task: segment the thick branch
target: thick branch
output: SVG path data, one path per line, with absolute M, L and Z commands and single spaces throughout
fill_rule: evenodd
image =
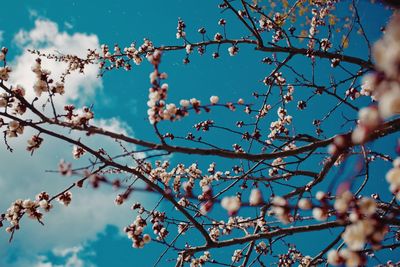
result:
M 229 240 L 216 242 L 212 244 L 208 244 L 201 246 L 190 248 L 185 251 L 185 253 L 192 254 L 198 252 L 207 250 L 213 248 L 219 248 L 224 247 L 241 244 L 261 239 L 269 239 L 277 236 L 281 236 L 281 235 L 298 233 L 316 231 L 335 228 L 345 226 L 349 223 L 345 223 L 337 221 L 327 222 L 318 224 L 302 226 L 285 228 L 275 230 L 270 232 L 254 234 L 239 238 L 234 238 Z

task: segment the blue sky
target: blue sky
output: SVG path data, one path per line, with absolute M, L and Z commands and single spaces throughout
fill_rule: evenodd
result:
M 143 38 L 149 38 L 157 45 L 182 44 L 174 37 L 178 17 L 182 17 L 186 23 L 189 40 L 199 40 L 197 29 L 205 26 L 209 31 L 209 36 L 222 29 L 216 23 L 222 17 L 228 20 L 228 36 L 239 37 L 245 34 L 243 26 L 234 21 L 232 14 L 220 12 L 215 1 L 162 1 L 66 1 L 34 0 L 1 3 L 4 11 L 0 17 L 1 45 L 9 47 L 12 66 L 19 70 L 13 80 L 30 84 L 29 63 L 31 59 L 25 48 L 35 47 L 51 51 L 66 49 L 75 52 L 97 47 L 103 43 L 111 45 L 118 43 L 123 47 L 134 41 L 140 43 Z M 131 242 L 119 231 L 135 217 L 126 205 L 115 207 L 112 201 L 117 193 L 107 187 L 95 192 L 88 188 L 84 191 L 77 192 L 77 201 L 69 208 L 58 207 L 54 215 L 49 214 L 45 228 L 27 220 L 12 243 L 8 244 L 4 230 L 0 235 L 0 266 L 33 266 L 42 267 L 65 266 L 128 266 L 132 265 L 151 266 L 164 248 L 151 244 L 144 250 L 131 249 Z M 212 48 L 205 56 L 191 55 L 191 64 L 183 65 L 184 51 L 168 53 L 164 56 L 161 69 L 169 74 L 170 93 L 168 99 L 172 102 L 177 102 L 182 98 L 196 97 L 206 102 L 211 95 L 219 95 L 222 102 L 235 101 L 241 97 L 250 102 L 252 91 L 262 91 L 264 87 L 260 82 L 272 67 L 261 64 L 259 60 L 268 55 L 260 52 L 254 52 L 252 48 L 241 46 L 239 56 L 229 57 L 225 46 L 221 48 L 221 58 L 217 60 L 211 59 Z M 153 68 L 147 62 L 129 72 L 119 71 L 108 73 L 101 79 L 96 77 L 96 68 L 89 69 L 86 77 L 75 75 L 67 88 L 70 102 L 89 105 L 93 104 L 98 123 L 118 131 L 123 131 L 140 138 L 156 140 L 147 121 L 146 104 L 149 84 L 148 75 Z M 24 146 L 15 142 L 16 151 L 12 154 L 6 153 L 4 147 L 0 156 L 0 166 L 7 169 L 0 175 L 0 207 L 3 211 L 16 198 L 31 198 L 42 189 L 57 192 L 72 181 L 45 171 L 55 169 L 60 158 L 71 160 L 70 146 L 50 139 L 33 158 L 24 151 Z M 380 7 L 372 7 L 363 1 L 360 13 L 365 22 L 364 26 L 371 40 L 379 39 L 379 27 L 384 25 L 389 12 Z M 335 102 L 325 98 L 321 101 L 316 101 L 294 122 L 297 128 L 309 130 L 316 110 L 323 112 L 329 110 Z M 235 121 L 246 117 L 239 112 L 226 114 L 225 110 L 218 110 L 212 114 L 218 124 L 232 127 Z M 197 117 L 193 116 L 173 127 L 174 132 L 183 135 L 189 131 L 196 131 L 189 127 L 204 118 L 204 114 Z M 227 139 L 218 132 L 203 135 L 209 140 L 228 147 L 231 143 L 239 142 L 240 138 L 233 136 Z M 363 56 L 364 47 L 356 35 L 344 53 Z M 170 160 L 174 163 L 183 161 L 187 164 L 195 161 L 206 167 L 214 158 L 187 158 L 177 155 Z M 327 60 L 320 62 L 317 80 L 325 83 L 332 71 Z M 387 189 L 382 172 L 375 171 L 376 180 L 371 182 L 371 189 L 375 186 Z M 151 205 L 156 200 L 153 196 L 135 195 L 134 197 Z M 293 65 L 306 71 L 305 59 L 295 58 Z M 327 137 L 338 127 L 333 118 L 327 125 Z M 112 150 L 113 144 L 101 139 L 93 139 L 92 144 L 100 143 Z M 385 147 L 395 143 L 395 137 L 373 145 Z M 312 253 L 315 249 L 300 237 L 299 243 Z M 164 123 L 161 128 L 165 133 L 174 126 L 170 123 Z M 376 169 L 389 168 L 389 164 L 377 163 Z M 347 9 L 348 1 L 344 1 L 338 12 Z M 345 75 L 338 70 L 334 75 L 339 79 Z M 341 34 L 334 34 L 334 40 L 340 40 Z M 298 98 L 307 97 L 307 93 L 299 93 Z M 351 118 L 355 118 L 356 114 L 346 110 Z M 324 239 L 321 235 L 313 235 L 316 240 Z M 173 258 L 175 254 L 168 254 L 164 259 Z M 368 99 L 357 103 L 368 105 Z M 171 266 L 167 261 L 161 266 Z M 220 166 L 229 166 L 224 161 Z M 347 179 L 345 174 L 338 179 Z M 368 188 L 364 194 L 371 193 Z M 165 206 L 166 211 L 172 207 Z

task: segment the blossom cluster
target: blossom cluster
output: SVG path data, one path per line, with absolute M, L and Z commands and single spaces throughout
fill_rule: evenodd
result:
M 0 67 L 0 78 L 1 80 L 6 81 L 9 79 L 9 74 L 12 70 L 10 66 L 3 66 L 5 67 Z M 8 53 L 8 49 L 6 47 L 2 47 L 0 53 L 0 61 L 1 61 L 5 62 L 7 53 Z
M 297 262 L 299 263 L 298 267 L 315 267 L 315 265 L 311 263 L 312 259 L 310 256 L 306 255 L 306 256 L 301 253 L 296 247 L 294 244 L 290 244 L 288 248 L 288 251 L 284 254 L 280 254 L 279 257 L 278 266 L 282 266 L 286 267 L 288 266 L 292 266 Z
M 62 204 L 66 206 L 67 206 L 71 203 L 72 199 L 72 193 L 69 191 L 67 191 L 62 193 L 58 196 L 57 201 L 58 201 Z
M 201 101 L 195 98 L 191 98 L 190 100 L 185 99 L 179 100 L 180 107 L 173 103 L 167 103 L 166 101 L 168 94 L 169 87 L 167 83 L 161 83 L 168 77 L 166 73 L 160 73 L 158 68 L 161 58 L 161 52 L 157 49 L 154 53 L 148 56 L 148 60 L 154 65 L 155 69 L 150 75 L 150 82 L 152 86 L 149 90 L 149 99 L 147 102 L 148 110 L 147 112 L 150 123 L 154 124 L 163 120 L 167 120 L 176 121 L 188 115 L 188 111 L 192 108 L 199 114 L 202 108 L 208 112 L 209 108 L 206 106 L 201 106 Z M 218 104 L 219 100 L 219 96 L 210 96 L 210 106 Z
M 143 60 L 143 56 L 149 56 L 154 49 L 154 46 L 151 40 L 145 38 L 142 43 L 138 48 L 135 43 L 131 43 L 131 45 L 123 48 L 123 49 L 117 44 L 114 45 L 113 52 L 108 45 L 101 45 L 101 55 L 95 52 L 93 54 L 95 59 L 100 59 L 99 68 L 103 70 L 107 70 L 116 69 L 122 68 L 128 71 L 132 68 L 130 61 L 133 61 L 135 65 L 140 65 Z
M 202 175 L 202 171 L 196 162 L 192 164 L 186 168 L 184 164 L 177 164 L 177 166 L 168 171 L 170 165 L 169 161 L 156 161 L 154 168 L 151 163 L 147 163 L 145 172 L 149 175 L 149 177 L 153 182 L 158 181 L 162 182 L 165 186 L 169 187 L 172 180 L 172 188 L 174 192 L 179 193 L 182 188 L 185 193 L 186 197 L 193 197 L 193 189 L 195 185 L 195 180 L 199 180 L 198 184 L 202 190 L 202 194 L 198 196 L 199 200 L 206 200 L 210 198 L 211 188 L 211 183 L 218 180 L 224 174 L 219 171 L 215 171 L 215 163 L 211 163 L 209 169 L 208 168 L 209 175 Z M 186 200 L 185 198 L 180 200 L 180 204 L 185 207 Z M 187 181 L 182 181 L 184 179 Z
M 381 217 L 377 213 L 377 204 L 374 199 L 365 197 L 359 198 L 355 198 L 352 193 L 348 191 L 345 191 L 337 196 L 334 206 L 338 220 L 349 220 L 350 224 L 346 228 L 342 236 L 347 248 L 339 251 L 331 250 L 328 254 L 328 262 L 333 265 L 347 264 L 345 266 L 355 267 L 364 264 L 365 260 L 364 255 L 359 252 L 364 249 L 366 244 L 371 244 L 374 249 L 379 249 L 383 240 L 389 229 L 387 225 L 383 222 Z
M 397 159 L 393 161 L 393 168 L 389 170 L 386 174 L 386 179 L 390 186 L 389 188 L 391 192 L 395 195 L 398 200 L 400 200 L 400 158 L 397 158 Z
M 185 31 L 184 31 L 186 27 L 185 22 L 181 19 L 179 17 L 178 21 L 176 37 L 178 39 L 187 37 L 186 36 L 186 35 Z
M 43 141 L 43 137 L 42 139 L 39 135 L 33 135 L 28 141 L 28 143 L 27 150 L 31 152 L 39 148 Z
M 0 226 L 2 226 L 1 221 L 5 218 L 10 224 L 10 226 L 6 228 L 6 231 L 11 233 L 12 232 L 19 229 L 19 224 L 22 217 L 26 214 L 30 218 L 36 220 L 40 222 L 44 214 L 40 212 L 39 208 L 47 212 L 52 208 L 52 204 L 49 203 L 50 196 L 46 192 L 42 192 L 36 196 L 35 200 L 28 199 L 22 200 L 24 199 L 19 199 L 12 203 L 3 216 L 0 221 Z
M 20 85 L 16 85 L 16 86 L 11 88 L 11 94 L 5 92 L 1 94 L 0 95 L 0 108 L 5 108 L 6 110 L 10 108 L 12 108 L 13 113 L 15 114 L 22 115 L 26 112 L 27 108 L 25 104 L 22 103 L 19 99 L 19 98 L 23 98 L 25 95 L 25 89 Z
M 275 159 L 274 159 L 271 164 L 272 167 L 270 168 L 268 172 L 270 177 L 272 177 L 278 175 L 279 170 L 283 170 L 286 166 L 286 164 L 284 162 L 283 158 L 279 157 Z
M 209 251 L 205 251 L 199 258 L 192 258 L 190 265 L 190 267 L 202 267 L 205 263 L 210 261 L 211 259 L 211 255 Z
M 0 67 L 0 79 L 4 81 L 7 81 L 9 78 L 9 74 L 11 71 L 11 67 L 7 66 L 5 67 Z
M 315 49 L 315 45 L 316 41 L 315 37 L 318 32 L 318 26 L 325 25 L 325 19 L 329 14 L 331 8 L 333 8 L 333 3 L 331 3 L 335 1 L 326 1 L 328 2 L 332 2 L 324 6 L 318 9 L 319 8 L 314 8 L 311 10 L 312 14 L 312 17 L 310 23 L 310 27 L 308 37 L 309 37 L 308 48 L 310 51 L 310 55 L 312 55 L 311 51 Z M 331 45 L 328 39 L 325 38 L 321 40 L 321 46 L 322 50 L 326 51 L 327 50 L 331 47 Z
M 167 99 L 168 84 L 164 83 L 160 85 L 160 81 L 167 78 L 167 73 L 159 73 L 158 66 L 161 60 L 161 51 L 157 50 L 153 54 L 148 57 L 149 61 L 155 66 L 155 70 L 150 74 L 150 82 L 152 86 L 149 90 L 149 99 L 147 103 L 149 108 L 147 113 L 151 124 L 154 124 L 162 120 L 167 120 L 169 119 L 174 120 L 186 115 L 187 112 L 185 112 L 177 108 L 175 104 L 166 104 L 165 100 Z
M 130 225 L 124 229 L 128 236 L 133 242 L 132 246 L 136 248 L 141 248 L 152 240 L 149 234 L 144 234 L 143 231 L 147 224 L 147 218 L 151 217 L 150 221 L 152 226 L 153 233 L 157 236 L 157 240 L 164 240 L 168 236 L 169 232 L 164 224 L 166 217 L 165 212 L 161 212 L 154 210 L 150 211 L 146 211 L 143 206 L 139 203 L 135 203 L 131 208 L 133 210 L 137 210 L 138 214 L 134 222 Z M 141 214 L 147 212 L 149 216 L 144 219 Z
M 260 31 L 274 31 L 274 33 L 272 37 L 272 43 L 276 43 L 282 39 L 284 35 L 282 27 L 281 27 L 285 21 L 285 16 L 279 12 L 276 12 L 273 16 L 273 18 L 268 18 L 262 15 L 260 19 L 259 18 L 259 23 Z
M 248 217 L 234 216 L 230 216 L 226 222 L 224 220 L 218 221 L 213 221 L 212 226 L 207 229 L 212 240 L 217 241 L 223 235 L 227 235 L 231 234 L 234 229 L 238 229 L 240 230 L 247 229 L 253 227 L 259 226 L 262 231 L 267 231 L 267 227 L 263 227 L 267 224 L 262 217 L 258 220 L 253 220 Z
M 289 131 L 286 127 L 286 125 L 290 125 L 292 122 L 293 118 L 290 114 L 289 116 L 287 110 L 281 107 L 279 107 L 277 111 L 278 116 L 278 120 L 276 121 L 271 122 L 270 127 L 270 133 L 268 136 L 268 138 L 272 139 L 276 138 L 279 134 L 284 133 L 282 134 L 288 135 Z
M 57 82 L 53 85 L 53 80 L 49 77 L 51 73 L 50 70 L 44 69 L 42 67 L 40 58 L 37 58 L 35 63 L 32 67 L 32 71 L 35 73 L 36 77 L 36 81 L 33 87 L 34 90 L 37 97 L 41 97 L 42 93 L 47 92 L 50 94 L 58 94 L 62 95 L 65 92 L 63 83 Z
M 8 127 L 7 128 L 6 133 L 8 137 L 16 137 L 19 135 L 23 134 L 24 130 L 24 125 L 18 121 L 14 120 L 8 123 Z
M 72 154 L 74 159 L 78 159 L 83 156 L 86 152 L 82 147 L 75 145 L 73 147 Z
M 71 123 L 75 126 L 87 126 L 90 120 L 94 119 L 94 112 L 88 107 L 83 107 L 82 109 L 78 109 L 76 113 L 74 113 L 74 112 L 76 108 L 72 105 L 68 105 L 63 108 L 67 112 L 65 116 L 67 122 Z
M 138 215 L 135 220 L 132 224 L 124 228 L 124 232 L 127 234 L 128 238 L 132 240 L 132 246 L 135 248 L 143 248 L 145 244 L 150 243 L 151 239 L 150 235 L 146 234 L 143 234 L 144 227 L 147 225 L 146 220 L 145 220 L 139 215 Z
M 389 229 L 385 222 L 385 217 L 378 215 L 378 204 L 374 198 L 363 197 L 357 198 L 349 191 L 345 191 L 337 196 L 333 206 L 329 205 L 332 197 L 328 194 L 318 190 L 315 197 L 319 204 L 313 204 L 310 199 L 303 198 L 298 201 L 297 207 L 302 210 L 312 210 L 313 218 L 319 221 L 323 221 L 327 220 L 329 216 L 336 215 L 337 219 L 347 225 L 341 237 L 348 248 L 337 250 L 331 250 L 328 254 L 328 262 L 335 266 L 343 264 L 347 266 L 354 267 L 364 264 L 366 260 L 363 250 L 367 244 L 371 245 L 373 249 L 379 249 L 381 246 Z M 289 204 L 288 200 L 276 195 L 271 201 L 272 207 L 269 214 L 274 215 L 283 223 L 287 224 L 295 220 L 291 212 L 294 207 Z
M 370 134 L 381 124 L 383 120 L 400 113 L 400 37 L 400 14 L 394 14 L 384 33 L 383 38 L 376 42 L 373 47 L 373 55 L 376 62 L 376 72 L 369 74 L 364 77 L 361 94 L 371 96 L 372 100 L 377 101 L 377 106 L 367 107 L 359 111 L 359 122 L 353 134 L 353 142 L 357 144 L 366 142 Z

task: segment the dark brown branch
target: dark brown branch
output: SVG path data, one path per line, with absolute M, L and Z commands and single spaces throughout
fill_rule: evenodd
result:
M 318 231 L 326 229 L 329 229 L 346 226 L 349 223 L 345 223 L 337 221 L 333 221 L 331 222 L 327 222 L 318 224 L 302 226 L 285 228 L 274 230 L 269 232 L 263 233 L 254 234 L 239 238 L 234 238 L 224 241 L 215 242 L 210 245 L 206 245 L 190 248 L 185 251 L 186 254 L 192 254 L 198 252 L 203 251 L 214 248 L 219 248 L 224 247 L 246 243 L 255 240 L 263 239 L 267 239 L 278 236 L 288 234 L 300 233 L 305 232 Z

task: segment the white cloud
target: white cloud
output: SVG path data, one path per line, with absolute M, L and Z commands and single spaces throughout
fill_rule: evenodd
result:
M 74 247 L 61 248 L 57 248 L 53 249 L 53 254 L 56 256 L 62 257 L 66 257 L 69 254 L 76 254 L 82 250 L 82 246 L 72 246 Z
M 99 119 L 94 122 L 96 126 L 104 129 L 105 130 L 119 133 L 125 135 L 129 134 L 128 131 L 132 131 L 129 126 L 125 123 L 122 122 L 115 118 L 111 118 L 106 120 L 104 119 Z
M 38 255 L 47 251 L 53 250 L 54 254 L 61 256 L 74 251 L 66 249 L 82 244 L 89 240 L 94 239 L 98 233 L 104 230 L 105 226 L 110 224 L 115 225 L 120 229 L 129 224 L 133 219 L 132 214 L 129 208 L 132 203 L 138 200 L 138 196 L 121 206 L 115 206 L 114 200 L 118 192 L 107 186 L 103 186 L 95 190 L 85 184 L 83 188 L 75 188 L 72 192 L 74 198 L 67 208 L 55 201 L 54 207 L 49 213 L 45 213 L 43 219 L 45 226 L 41 225 L 35 221 L 25 218 L 21 221 L 21 230 L 17 231 L 13 241 L 10 245 L 6 244 L 10 234 L 5 233 L 4 228 L 0 228 L 0 266 L 12 267 L 29 266 L 34 266 L 33 262 L 25 263 L 29 259 L 35 259 Z M 80 178 L 63 177 L 56 173 L 44 172 L 48 170 L 55 170 L 61 158 L 73 163 L 73 167 L 79 167 L 88 164 L 88 157 L 80 161 L 72 161 L 72 145 L 46 136 L 40 149 L 32 156 L 25 150 L 27 137 L 33 134 L 32 130 L 26 129 L 24 135 L 16 139 L 9 140 L 10 145 L 14 148 L 14 153 L 0 152 L 0 161 L 3 168 L 0 174 L 0 195 L 2 196 L 0 204 L 0 211 L 5 211 L 11 202 L 19 198 L 33 198 L 38 192 L 45 191 L 52 195 L 59 192 Z M 112 155 L 122 153 L 119 145 L 112 140 L 108 140 L 103 137 L 97 135 L 89 137 L 81 137 L 87 139 L 87 144 L 99 148 L 100 146 Z M 127 126 L 115 119 L 95 121 L 95 124 L 117 132 L 133 134 Z M 11 264 L 5 262 L 7 256 L 15 249 L 22 252 L 18 253 L 17 263 Z M 77 139 L 79 135 L 72 133 L 67 136 Z M 64 266 L 79 266 L 78 263 Z M 140 198 L 142 202 L 151 200 L 143 200 L 143 194 Z M 64 135 L 68 131 L 61 131 Z M 40 264 L 47 264 L 46 260 Z M 79 259 L 72 258 L 71 261 Z
M 62 265 L 56 264 L 56 265 L 48 261 L 50 260 L 45 256 L 42 256 L 38 257 L 38 262 L 33 265 L 35 267 L 95 267 L 94 263 L 89 262 L 85 262 L 83 259 L 79 258 L 79 257 L 78 253 L 82 251 L 83 248 L 80 246 L 77 246 L 68 248 L 60 249 L 55 249 L 52 251 L 54 256 L 58 257 L 65 258 L 64 262 Z
M 12 63 L 13 70 L 10 76 L 11 82 L 15 84 L 22 84 L 27 90 L 27 98 L 32 100 L 35 96 L 32 88 L 36 80 L 35 75 L 31 70 L 37 56 L 31 54 L 27 49 L 39 49 L 41 53 L 52 54 L 72 54 L 81 57 L 85 57 L 88 49 L 98 49 L 100 45 L 97 35 L 93 34 L 79 33 L 70 34 L 66 32 L 60 32 L 58 25 L 54 22 L 44 19 L 36 19 L 34 28 L 29 31 L 22 29 L 15 35 L 14 40 L 17 45 L 23 50 L 21 55 L 17 56 Z M 81 101 L 89 98 L 94 95 L 96 89 L 102 88 L 102 80 L 97 77 L 98 71 L 98 67 L 94 65 L 90 65 L 85 68 L 85 76 L 78 72 L 74 72 L 67 77 L 65 84 L 65 95 L 57 98 L 56 104 L 60 107 L 63 107 L 67 101 L 73 100 L 77 100 Z M 61 75 L 65 70 L 68 64 L 51 60 L 42 58 L 42 67 L 51 71 L 51 77 L 57 82 Z
M 78 246 L 88 240 L 95 238 L 97 233 L 101 232 L 107 224 L 115 225 L 120 228 L 131 223 L 132 215 L 129 209 L 129 205 L 115 206 L 114 201 L 117 192 L 106 186 L 94 190 L 87 186 L 83 188 L 73 190 L 73 201 L 68 208 L 56 203 L 52 211 L 45 214 L 43 219 L 45 226 L 26 218 L 21 223 L 21 229 L 17 232 L 13 241 L 10 245 L 6 244 L 9 236 L 2 227 L 0 230 L 0 267 L 12 267 L 33 266 L 42 267 L 55 267 L 46 258 L 38 259 L 38 255 L 52 250 L 60 255 L 67 253 L 65 249 Z M 72 145 L 46 136 L 40 149 L 31 156 L 26 150 L 26 140 L 33 134 L 37 134 L 27 128 L 23 136 L 9 141 L 10 145 L 15 149 L 13 153 L 5 152 L 4 144 L 0 156 L 1 168 L 0 177 L 0 212 L 5 211 L 13 200 L 20 198 L 32 198 L 41 191 L 46 191 L 50 194 L 58 193 L 77 180 L 70 177 L 62 177 L 58 174 L 44 171 L 57 169 L 60 159 L 72 160 Z M 26 52 L 25 48 L 40 48 L 44 52 L 80 53 L 88 48 L 98 47 L 99 43 L 97 36 L 80 33 L 69 34 L 59 31 L 57 24 L 48 20 L 39 19 L 35 23 L 35 28 L 29 31 L 21 30 L 14 39 L 24 48 L 21 55 L 17 56 L 12 63 L 14 69 L 11 84 L 16 83 L 24 85 L 28 93 L 33 97 L 32 86 L 34 82 L 34 76 L 30 69 L 35 57 Z M 102 88 L 102 81 L 96 78 L 97 72 L 97 67 L 88 67 L 85 76 L 78 74 L 71 75 L 66 84 L 66 99 L 73 100 L 78 98 L 90 103 L 87 98 L 94 94 L 96 88 Z M 113 140 L 96 135 L 88 137 L 84 137 L 89 145 L 98 148 L 103 147 L 111 156 L 122 152 L 121 147 Z M 116 119 L 98 119 L 93 123 L 106 129 L 125 134 L 133 134 L 128 126 Z M 87 266 L 78 256 L 76 248 L 64 266 Z M 43 64 L 57 76 L 64 70 L 59 63 L 46 60 Z M 57 129 L 58 132 L 66 134 L 70 137 L 77 138 L 79 134 Z M 83 165 L 81 160 L 79 165 L 75 162 L 74 168 Z M 88 164 L 88 157 L 82 159 Z

